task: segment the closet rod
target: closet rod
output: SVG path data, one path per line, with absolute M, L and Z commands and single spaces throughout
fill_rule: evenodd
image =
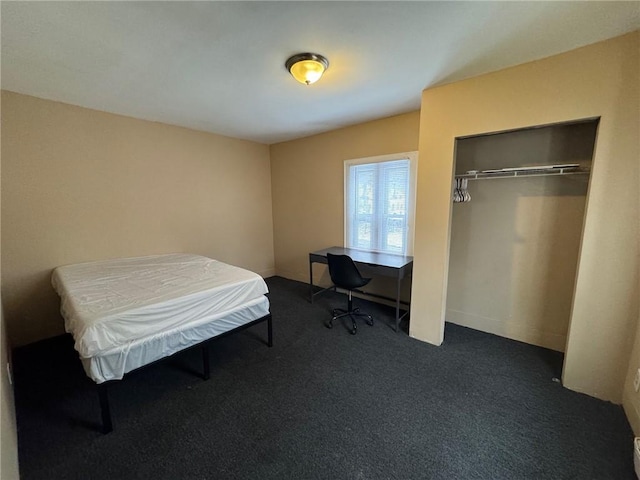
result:
M 533 169 L 517 171 L 518 170 L 509 171 L 483 172 L 460 174 L 455 175 L 455 179 L 481 180 L 486 179 L 509 178 L 518 177 L 547 176 L 570 175 L 583 175 L 591 173 L 589 169 L 577 169 L 573 167 L 564 169 L 563 168 L 543 169 Z

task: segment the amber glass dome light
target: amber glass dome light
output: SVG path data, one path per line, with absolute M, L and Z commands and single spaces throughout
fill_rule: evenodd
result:
M 286 61 L 285 66 L 294 78 L 299 82 L 308 85 L 312 84 L 319 80 L 329 65 L 328 60 L 322 55 L 311 53 L 301 53 L 291 57 Z

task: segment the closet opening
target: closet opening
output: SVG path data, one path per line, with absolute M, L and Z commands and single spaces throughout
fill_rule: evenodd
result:
M 599 118 L 591 119 L 457 138 L 455 153 L 455 177 L 452 194 L 453 200 L 446 312 L 446 321 L 497 335 L 563 352 L 566 344 L 591 170 Z

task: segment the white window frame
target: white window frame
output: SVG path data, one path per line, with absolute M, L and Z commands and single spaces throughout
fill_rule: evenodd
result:
M 406 250 L 403 255 L 413 255 L 416 198 L 417 176 L 418 151 L 400 153 L 344 160 L 344 246 L 350 248 L 357 248 L 348 246 L 351 233 L 350 218 L 350 194 L 349 190 L 350 178 L 350 167 L 356 165 L 378 163 L 402 160 L 409 160 L 409 183 L 406 238 Z M 384 252 L 390 254 L 396 254 L 394 253 Z

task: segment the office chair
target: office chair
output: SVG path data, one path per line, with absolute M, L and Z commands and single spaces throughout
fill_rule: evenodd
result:
M 360 316 L 365 317 L 368 325 L 373 326 L 373 316 L 359 311 L 359 308 L 353 308 L 352 297 L 352 290 L 365 286 L 371 281 L 371 278 L 366 278 L 362 277 L 351 257 L 347 255 L 335 255 L 327 252 L 327 258 L 330 276 L 334 285 L 348 291 L 348 306 L 346 310 L 342 309 L 335 309 L 331 312 L 333 316 L 325 326 L 332 329 L 334 320 L 347 316 L 351 317 L 352 325 L 351 334 L 356 334 L 357 328 L 355 317 Z

